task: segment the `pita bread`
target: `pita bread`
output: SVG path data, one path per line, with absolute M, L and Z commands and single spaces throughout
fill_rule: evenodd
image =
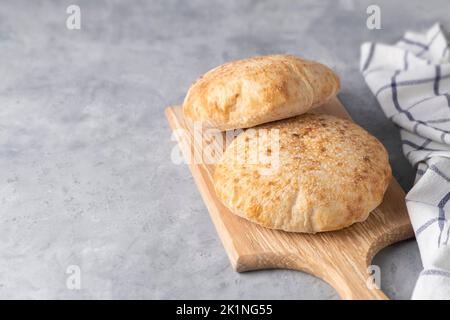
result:
M 329 68 L 319 63 L 302 59 L 291 55 L 270 55 L 231 62 L 220 66 L 206 73 L 191 86 L 184 100 L 183 111 L 185 116 L 193 121 L 202 122 L 203 126 L 225 130 L 251 127 L 261 124 L 302 114 L 315 107 L 321 105 L 338 93 L 340 86 L 339 77 Z
M 304 232 L 311 233 L 342 229 L 356 222 L 365 220 L 371 212 L 381 203 L 391 177 L 391 171 L 386 150 L 378 140 L 353 122 L 328 115 L 310 113 L 250 129 L 237 136 L 226 150 L 214 173 L 214 185 L 218 198 L 235 214 L 265 227 L 293 232 Z M 249 159 L 250 147 L 259 144 L 258 150 L 275 155 L 279 165 L 270 172 L 268 163 L 250 163 Z M 274 147 L 270 139 L 258 139 L 266 129 L 272 130 L 278 129 L 279 143 L 278 151 Z

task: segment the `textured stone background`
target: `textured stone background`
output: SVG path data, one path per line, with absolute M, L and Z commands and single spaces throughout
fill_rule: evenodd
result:
M 0 170 L 0 298 L 268 298 L 330 299 L 339 298 L 332 288 L 317 278 L 299 272 L 278 270 L 237 274 L 232 269 L 186 166 L 173 164 L 169 157 L 174 146 L 163 112 L 165 106 L 180 103 L 190 83 L 208 69 L 229 60 L 262 54 L 289 52 L 322 61 L 335 69 L 342 77 L 342 91 L 339 96 L 357 122 L 379 138 L 388 147 L 395 176 L 406 190 L 410 189 L 414 172 L 401 153 L 397 129 L 385 118 L 358 71 L 360 44 L 364 41 L 392 42 L 400 37 L 406 29 L 425 29 L 438 20 L 448 29 L 448 1 L 213 1 L 2 1 L 0 8 Z M 412 239 L 383 250 L 374 261 L 382 268 L 382 288 L 392 298 L 409 298 L 421 265 L 417 245 Z M 82 27 L 78 32 L 65 28 L 66 7 L 71 4 L 81 5 Z M 379 4 L 382 11 L 382 30 L 371 31 L 366 28 L 366 9 L 369 4 Z M 66 267 L 77 264 L 81 269 L 82 290 L 69 290 L 66 286 Z

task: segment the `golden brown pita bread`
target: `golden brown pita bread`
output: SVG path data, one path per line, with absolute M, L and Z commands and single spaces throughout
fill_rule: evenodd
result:
M 381 203 L 391 177 L 391 171 L 386 150 L 378 140 L 353 122 L 325 114 L 306 114 L 260 126 L 247 130 L 238 136 L 227 148 L 220 163 L 215 167 L 214 184 L 217 196 L 235 214 L 266 227 L 288 231 L 310 233 L 340 229 L 367 218 L 370 212 Z M 266 162 L 262 163 L 248 161 L 251 147 L 258 144 L 259 152 L 272 155 L 272 161 L 278 160 L 278 164 L 271 170 L 267 170 L 271 165 Z M 278 133 L 279 143 L 277 151 L 271 139 L 258 139 L 266 128 Z
M 322 104 L 332 97 L 336 95 L 340 87 L 339 77 L 330 69 L 319 63 L 302 59 L 291 55 L 270 55 L 231 62 L 220 66 L 208 72 L 195 82 L 188 91 L 183 104 L 184 115 L 194 121 L 201 121 L 205 127 L 211 127 L 223 130 L 252 127 L 264 123 L 291 117 L 304 113 L 313 108 Z

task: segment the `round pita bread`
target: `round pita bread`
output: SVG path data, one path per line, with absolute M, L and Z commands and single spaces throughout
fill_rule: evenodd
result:
M 315 107 L 321 105 L 336 95 L 340 87 L 340 82 L 338 77 L 331 69 L 320 63 L 303 59 L 290 55 L 272 55 L 251 58 L 227 63 L 211 70 L 205 74 L 191 86 L 184 100 L 183 107 L 183 112 L 186 117 L 195 122 L 202 122 L 203 126 L 225 130 L 251 127 L 261 124 L 302 114 Z
M 381 203 L 391 177 L 391 171 L 386 150 L 378 140 L 353 122 L 329 115 L 307 114 L 271 123 L 247 130 L 238 136 L 227 148 L 220 163 L 216 167 L 214 175 L 214 184 L 217 196 L 233 213 L 265 227 L 294 232 L 304 232 L 311 233 L 341 229 L 359 221 L 364 221 L 372 211 Z M 269 163 L 263 156 L 255 161 L 253 155 L 256 144 L 259 155 L 269 156 Z M 268 138 L 267 132 L 278 133 L 278 137 L 274 139 Z

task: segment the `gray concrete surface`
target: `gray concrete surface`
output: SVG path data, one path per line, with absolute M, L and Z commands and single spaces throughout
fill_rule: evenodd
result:
M 1 1 L 0 6 L 0 179 L 0 298 L 195 298 L 334 299 L 339 297 L 332 288 L 317 278 L 299 272 L 278 270 L 237 274 L 232 270 L 186 165 L 174 165 L 169 158 L 174 145 L 163 112 L 165 106 L 180 103 L 190 83 L 203 72 L 226 61 L 261 54 L 288 52 L 319 60 L 335 68 L 342 78 L 342 91 L 339 96 L 357 122 L 379 138 L 388 147 L 395 176 L 407 191 L 411 186 L 414 172 L 401 153 L 397 129 L 385 118 L 358 71 L 360 44 L 365 40 L 391 42 L 400 37 L 406 29 L 424 29 L 439 21 L 448 29 L 448 1 L 175 1 Z M 382 269 L 382 287 L 391 298 L 408 300 L 421 266 L 417 245 L 412 239 L 383 250 L 374 260 Z M 382 30 L 371 31 L 366 28 L 366 8 L 370 3 L 381 6 Z M 65 25 L 66 6 L 78 3 L 82 14 L 81 30 L 68 30 Z M 79 266 L 81 273 L 81 290 L 71 290 L 67 268 L 72 265 Z

